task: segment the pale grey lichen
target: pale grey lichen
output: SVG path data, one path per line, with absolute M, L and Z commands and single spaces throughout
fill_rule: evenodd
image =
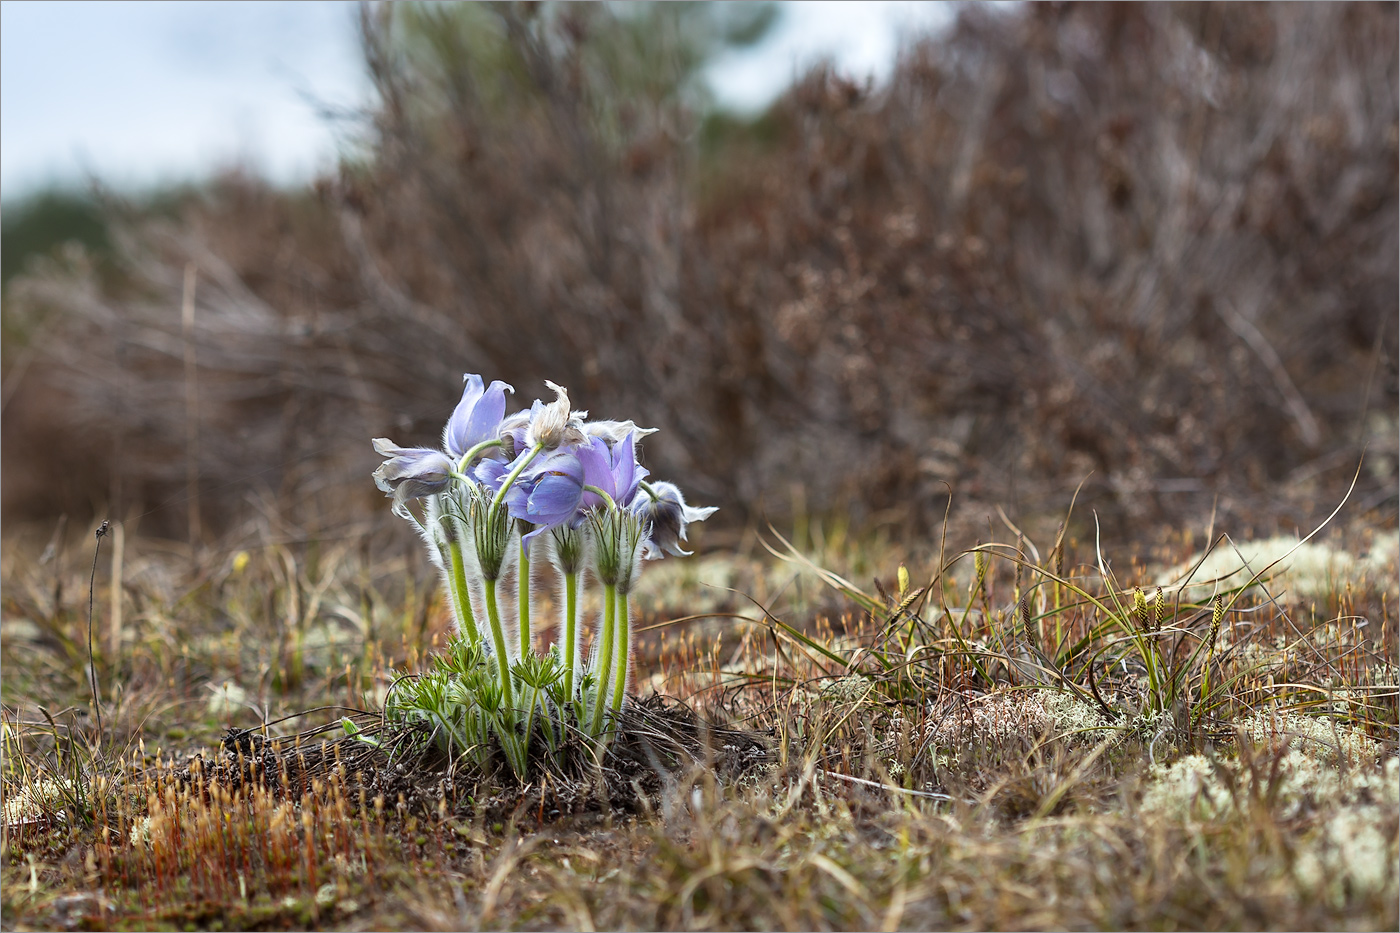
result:
M 1315 760 L 1331 763 L 1341 762 L 1351 766 L 1374 763 L 1382 753 L 1379 743 L 1345 724 L 1332 719 L 1284 712 L 1276 714 L 1259 714 L 1245 721 L 1242 725 L 1247 736 L 1256 744 L 1283 745 Z

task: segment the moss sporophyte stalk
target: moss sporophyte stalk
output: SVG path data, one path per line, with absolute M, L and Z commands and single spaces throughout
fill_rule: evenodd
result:
M 536 399 L 528 410 L 505 415 L 507 384 L 468 373 L 461 399 L 443 431 L 442 449 L 403 448 L 384 438 L 374 439 L 374 449 L 387 459 L 373 472 L 376 485 L 393 499 L 393 511 L 416 525 L 447 590 L 454 623 L 454 640 L 430 672 L 402 681 L 386 700 L 386 714 L 395 721 L 427 723 L 444 751 L 484 764 L 497 752 L 523 777 L 534 749 L 556 757 L 565 753 L 565 736 L 584 735 L 595 750 L 605 746 L 625 703 L 632 652 L 629 597 L 645 561 L 684 555 L 688 524 L 707 519 L 716 508 L 690 506 L 674 483 L 646 481 L 650 472 L 638 463 L 638 440 L 654 432 L 628 421 L 587 421 L 587 412 L 572 411 L 566 388 L 547 382 L 557 397 L 549 404 Z M 552 649 L 543 655 L 534 648 L 531 592 L 533 544 L 540 537 L 563 585 L 562 611 Z M 588 580 L 602 588 L 602 614 L 595 627 L 593 655 L 583 663 L 580 611 Z

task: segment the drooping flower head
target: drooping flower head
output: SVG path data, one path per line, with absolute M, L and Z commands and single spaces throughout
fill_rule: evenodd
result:
M 406 501 L 439 493 L 447 488 L 455 463 L 440 451 L 427 448 L 401 448 L 386 438 L 377 438 L 372 441 L 375 451 L 388 459 L 373 472 L 376 486 L 393 497 L 393 510 L 396 514 L 407 515 Z
M 681 542 L 687 541 L 687 527 L 689 523 L 705 520 L 717 511 L 717 507 L 694 507 L 687 505 L 680 489 L 667 481 L 648 484 L 647 494 L 639 497 L 632 504 L 632 511 L 641 518 L 647 529 L 642 545 L 642 557 L 649 560 L 660 559 L 667 553 L 676 556 L 690 556 L 691 552 L 681 549 Z
M 464 374 L 465 387 L 461 398 L 443 430 L 443 447 L 449 456 L 458 460 L 474 447 L 484 441 L 497 439 L 500 426 L 505 414 L 505 392 L 515 393 L 513 387 L 499 380 L 493 381 L 489 387 L 484 387 L 482 377 L 475 374 Z

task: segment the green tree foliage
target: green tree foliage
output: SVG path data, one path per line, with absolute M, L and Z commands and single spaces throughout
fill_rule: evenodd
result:
M 16 275 L 23 271 L 31 257 L 47 255 L 67 243 L 77 242 L 93 252 L 105 252 L 109 246 L 107 223 L 98 205 L 87 195 L 61 189 L 51 189 L 25 198 L 7 207 L 0 214 L 0 281 L 6 287 Z

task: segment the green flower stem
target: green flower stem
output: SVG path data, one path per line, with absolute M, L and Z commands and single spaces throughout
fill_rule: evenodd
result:
M 457 612 L 457 617 L 464 626 L 470 643 L 475 645 L 480 643 L 480 634 L 474 616 L 470 599 L 470 594 L 465 576 L 464 563 L 460 542 L 455 540 L 448 543 L 451 569 L 451 584 L 450 589 Z
M 629 613 L 628 594 L 620 590 L 616 596 L 615 624 L 616 632 L 614 647 L 616 658 L 616 671 L 612 706 L 614 718 L 620 711 L 624 700 L 627 669 L 630 653 Z
M 541 715 L 541 723 L 548 749 L 552 753 L 557 749 L 558 743 L 555 730 L 554 718 L 550 714 L 547 702 L 547 692 L 541 688 L 536 688 L 534 703 L 538 704 Z
M 526 747 L 528 757 L 528 746 L 532 738 L 533 729 L 536 709 L 539 701 L 539 689 L 531 687 L 531 698 L 524 736 L 524 740 Z
M 604 611 L 601 638 L 597 659 L 597 670 L 598 690 L 592 716 L 591 735 L 596 738 L 602 731 L 603 712 L 606 702 L 611 670 L 611 659 L 614 636 L 616 601 L 616 586 L 612 584 L 604 584 Z
M 457 465 L 457 474 L 463 474 L 472 461 L 485 450 L 495 447 L 501 446 L 502 442 L 500 439 L 495 439 L 481 442 L 466 452 Z
M 614 512 L 618 512 L 618 506 L 612 497 L 604 490 L 596 486 L 587 484 L 583 486 L 583 490 L 595 494 L 604 499 L 610 511 Z
M 485 598 L 488 617 L 491 626 L 504 700 L 504 705 L 508 711 L 514 709 L 512 678 L 505 636 L 501 623 L 497 604 L 495 580 L 487 579 L 484 585 Z
M 523 471 L 544 449 L 544 444 L 538 444 L 521 461 L 506 478 L 492 500 L 490 515 L 494 516 L 504 498 L 505 494 L 513 485 Z
M 532 649 L 530 619 L 530 597 L 531 581 L 529 551 L 530 547 L 524 537 L 527 523 L 521 522 L 520 556 L 518 574 L 518 604 L 520 657 L 525 658 Z
M 564 609 L 565 617 L 563 655 L 564 662 L 565 696 L 571 700 L 574 698 L 574 677 L 576 658 L 577 631 L 576 630 L 578 574 L 574 572 L 564 574 L 565 586 L 565 598 Z

